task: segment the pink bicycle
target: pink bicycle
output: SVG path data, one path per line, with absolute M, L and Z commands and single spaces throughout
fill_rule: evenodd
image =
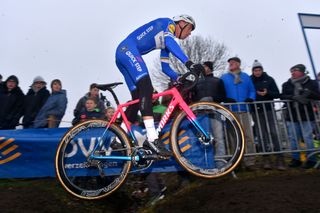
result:
M 83 122 L 73 127 L 67 131 L 61 140 L 56 153 L 55 166 L 58 179 L 64 188 L 74 196 L 84 199 L 98 199 L 109 195 L 119 188 L 125 181 L 129 172 L 146 169 L 155 161 L 159 160 L 158 155 L 139 145 L 125 114 L 124 109 L 130 105 L 137 104 L 140 100 L 133 100 L 121 105 L 112 89 L 120 83 L 112 84 L 100 85 L 100 89 L 110 91 L 118 104 L 117 109 L 110 122 L 95 119 Z M 161 119 L 157 128 L 161 139 L 165 144 L 169 143 L 175 159 L 182 167 L 194 175 L 206 178 L 216 178 L 230 173 L 239 163 L 244 153 L 244 134 L 240 124 L 234 115 L 225 107 L 213 102 L 199 102 L 187 105 L 180 93 L 189 89 L 196 83 L 195 79 L 186 89 L 185 84 L 177 85 L 166 91 L 153 95 L 153 99 L 157 99 L 162 96 L 172 96 L 171 100 L 164 115 Z M 128 133 L 114 122 L 121 117 L 126 126 Z M 193 78 L 197 79 L 197 75 L 190 72 L 182 76 L 182 80 Z M 169 132 L 163 132 L 164 128 L 169 121 L 171 127 Z M 176 115 L 172 120 L 169 119 L 174 111 Z

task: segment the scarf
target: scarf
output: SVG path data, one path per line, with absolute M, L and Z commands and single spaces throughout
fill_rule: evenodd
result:
M 241 70 L 236 70 L 238 71 L 232 71 L 234 72 L 229 71 L 235 78 L 234 79 L 234 83 L 237 84 L 242 82 L 241 77 L 240 79 L 240 74 Z
M 300 95 L 300 92 L 303 90 L 302 83 L 309 78 L 307 77 L 309 76 L 305 75 L 301 77 L 296 79 L 291 78 L 291 82 L 293 83 L 294 87 L 294 95 Z
M 303 91 L 302 83 L 304 82 L 309 78 L 307 77 L 309 76 L 305 75 L 301 77 L 296 79 L 291 78 L 291 82 L 293 83 L 294 87 L 294 95 L 300 95 L 301 91 Z M 293 103 L 295 108 L 299 108 L 299 103 L 297 102 L 295 102 Z

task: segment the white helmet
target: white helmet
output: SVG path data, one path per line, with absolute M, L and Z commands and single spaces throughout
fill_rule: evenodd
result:
M 182 20 L 193 25 L 193 29 L 191 30 L 194 30 L 196 26 L 194 19 L 190 16 L 185 14 L 181 14 L 183 15 L 174 16 L 173 19 L 174 22 L 177 22 Z

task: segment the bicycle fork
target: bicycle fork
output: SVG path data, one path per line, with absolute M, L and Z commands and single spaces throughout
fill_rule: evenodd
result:
M 195 119 L 188 118 L 189 120 L 194 126 L 197 130 L 198 132 L 198 138 L 201 144 L 205 146 L 207 146 L 214 141 L 214 137 L 206 131 L 205 131 L 198 121 Z

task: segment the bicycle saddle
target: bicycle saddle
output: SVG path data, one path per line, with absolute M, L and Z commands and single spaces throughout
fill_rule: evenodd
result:
M 124 84 L 121 82 L 114 82 L 116 83 L 104 84 L 97 84 L 96 87 L 101 90 L 105 91 L 109 89 L 112 89 L 119 85 Z

